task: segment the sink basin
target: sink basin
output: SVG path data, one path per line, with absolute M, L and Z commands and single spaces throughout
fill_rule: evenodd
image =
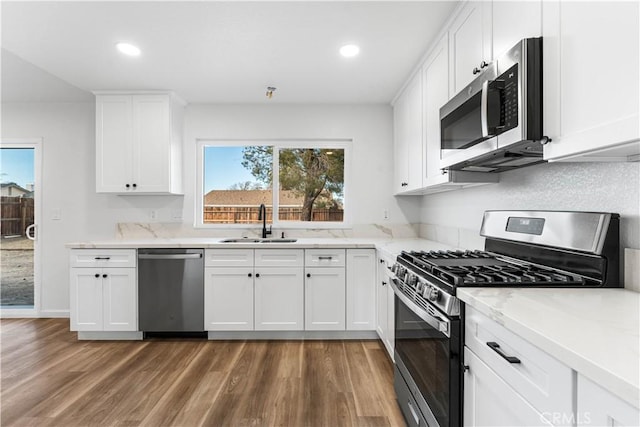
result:
M 271 239 L 247 238 L 230 238 L 219 241 L 221 243 L 293 243 L 297 241 L 297 239 L 269 238 Z

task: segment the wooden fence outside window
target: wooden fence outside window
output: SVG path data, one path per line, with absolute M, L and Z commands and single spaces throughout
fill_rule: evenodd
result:
M 15 235 L 23 235 L 27 227 L 34 223 L 34 199 L 30 198 L 11 197 L 3 196 L 0 199 L 0 233 L 1 237 Z
M 203 219 L 205 224 L 249 224 L 262 222 L 258 218 L 258 214 L 259 208 L 254 206 L 240 207 L 235 206 L 231 207 L 227 206 L 205 206 L 203 212 Z M 328 221 L 335 222 L 343 222 L 344 211 L 337 209 L 314 209 L 312 213 L 312 222 L 324 222 Z M 301 221 L 302 207 L 279 207 L 279 221 Z M 270 224 L 273 220 L 273 209 L 270 207 L 266 207 L 266 221 Z

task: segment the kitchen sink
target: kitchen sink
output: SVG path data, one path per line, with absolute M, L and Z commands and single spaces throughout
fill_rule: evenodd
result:
M 275 238 L 266 239 L 252 238 L 230 238 L 219 241 L 221 243 L 292 243 L 297 242 L 297 239 Z

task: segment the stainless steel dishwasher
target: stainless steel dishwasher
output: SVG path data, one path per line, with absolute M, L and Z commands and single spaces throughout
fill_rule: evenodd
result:
M 145 332 L 177 333 L 188 332 L 204 332 L 204 261 L 202 249 L 146 249 L 138 249 L 138 286 L 139 330 Z

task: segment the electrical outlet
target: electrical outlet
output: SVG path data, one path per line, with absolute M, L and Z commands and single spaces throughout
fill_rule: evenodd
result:
M 150 219 L 154 220 L 157 219 L 158 214 L 157 210 L 153 210 L 153 209 L 149 211 L 149 215 Z
M 54 220 L 61 220 L 62 218 L 62 212 L 60 208 L 55 208 L 51 210 L 51 219 Z

